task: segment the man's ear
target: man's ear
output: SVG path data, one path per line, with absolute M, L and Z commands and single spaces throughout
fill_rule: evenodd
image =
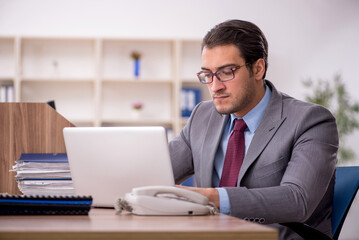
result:
M 256 80 L 262 80 L 265 72 L 265 61 L 261 58 L 257 60 L 253 65 L 253 70 L 254 76 Z

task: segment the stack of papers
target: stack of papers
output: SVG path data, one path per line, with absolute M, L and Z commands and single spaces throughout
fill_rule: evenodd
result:
M 16 160 L 16 163 L 11 171 L 17 171 L 16 179 L 18 183 L 19 190 L 24 194 L 29 195 L 73 195 L 75 194 L 72 182 L 70 170 L 67 157 L 67 154 L 22 154 L 20 159 Z

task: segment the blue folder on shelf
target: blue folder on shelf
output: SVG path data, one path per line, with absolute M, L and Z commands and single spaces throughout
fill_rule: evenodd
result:
M 191 115 L 192 111 L 197 104 L 201 101 L 201 91 L 199 88 L 191 87 L 183 87 L 181 91 L 181 107 L 182 117 L 188 117 Z

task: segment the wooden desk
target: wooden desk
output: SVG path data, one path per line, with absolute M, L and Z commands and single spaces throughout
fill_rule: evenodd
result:
M 214 216 L 182 216 L 178 217 L 168 216 L 135 216 L 128 213 L 116 215 L 114 210 L 104 209 L 91 209 L 89 216 L 0 216 L 0 239 L 49 239 L 54 240 L 61 239 L 102 239 L 106 240 L 117 239 L 183 239 L 187 240 L 194 239 L 206 239 L 204 240 L 216 239 L 278 239 L 278 235 L 276 230 L 262 225 L 252 223 L 226 215 L 218 214 Z

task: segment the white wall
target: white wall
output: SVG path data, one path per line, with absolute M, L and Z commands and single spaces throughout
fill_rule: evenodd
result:
M 359 81 L 355 81 L 355 71 L 356 57 L 359 52 L 357 45 L 359 41 L 359 1 L 353 0 L 254 0 L 250 1 L 232 0 L 133 0 L 129 1 L 119 0 L 61 0 L 0 0 L 0 35 L 45 36 L 85 36 L 154 37 L 202 38 L 207 31 L 216 24 L 224 20 L 235 18 L 250 20 L 259 25 L 267 36 L 270 49 L 270 66 L 268 74 L 268 78 L 275 82 L 284 91 L 296 97 L 302 98 L 303 94 L 301 80 L 308 77 L 317 78 L 330 78 L 337 72 L 342 73 L 352 95 L 356 94 L 355 89 L 359 89 Z
M 309 77 L 315 80 L 319 78 L 326 79 L 332 78 L 336 73 L 341 73 L 349 92 L 355 101 L 359 101 L 358 61 L 359 51 L 359 1 L 352 0 L 193 0 L 17 0 L 0 0 L 0 36 L 42 36 L 129 37 L 162 38 L 202 38 L 205 33 L 216 24 L 227 19 L 237 18 L 251 21 L 257 24 L 265 33 L 269 42 L 270 57 L 268 74 L 267 78 L 275 83 L 279 89 L 295 97 L 302 99 L 307 91 L 303 87 L 301 81 Z M 348 140 L 349 145 L 356 151 L 357 159 L 359 159 L 359 131 L 356 131 Z M 358 237 L 358 230 L 354 226 L 350 229 L 355 231 Z M 346 235 L 348 239 L 356 235 Z
M 133 0 L 129 1 L 119 0 L 17 0 L 0 0 L 0 35 L 45 36 L 84 36 L 157 37 L 201 38 L 214 25 L 226 19 L 237 18 L 249 20 L 259 25 L 267 36 L 270 49 L 270 67 L 268 77 L 281 86 L 283 90 L 297 97 L 302 97 L 301 84 L 300 80 L 309 77 L 328 78 L 341 71 L 351 91 L 354 95 L 359 86 L 359 81 L 354 81 L 356 58 L 359 52 L 359 48 L 356 44 L 359 39 L 359 1 L 353 0 L 254 0 L 250 1 L 232 0 Z
M 353 0 L 197 0 L 56 0 L 0 0 L 0 35 L 17 36 L 75 36 L 94 37 L 98 36 L 109 37 L 180 38 L 202 38 L 209 29 L 220 22 L 228 19 L 237 18 L 248 20 L 257 24 L 265 33 L 269 42 L 269 68 L 267 78 L 275 83 L 279 89 L 295 97 L 303 99 L 308 90 L 304 88 L 301 81 L 308 78 L 317 79 L 330 79 L 337 73 L 341 73 L 353 100 L 359 101 L 358 91 L 359 85 L 357 71 L 357 56 L 359 56 L 359 1 Z M 359 160 L 359 149 L 356 145 L 359 140 L 359 131 L 356 131 L 346 142 L 355 150 Z

